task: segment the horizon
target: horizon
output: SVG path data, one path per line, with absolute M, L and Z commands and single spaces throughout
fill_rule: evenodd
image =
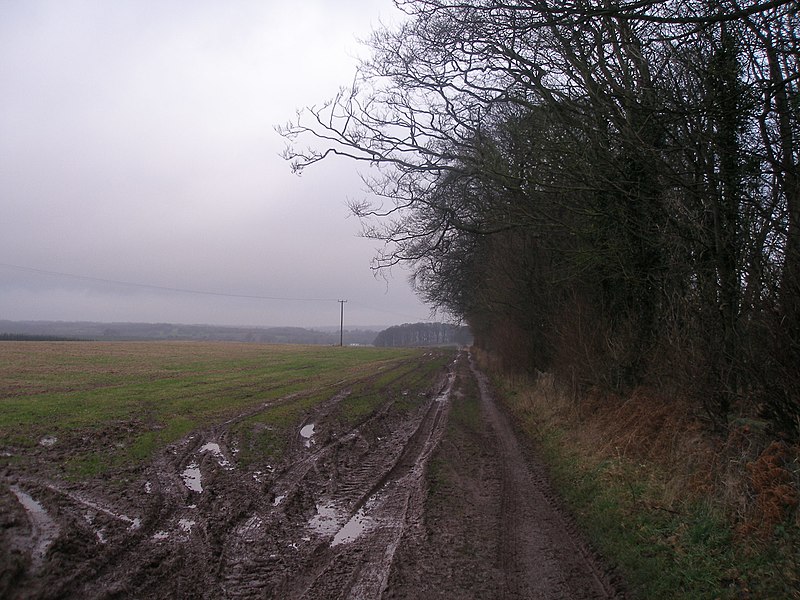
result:
M 39 319 L 14 319 L 0 318 L 0 323 L 43 325 L 52 324 L 75 325 L 148 325 L 152 326 L 163 325 L 186 327 L 226 328 L 235 329 L 271 329 L 292 328 L 323 332 L 327 330 L 340 331 L 340 324 L 332 324 L 326 325 L 322 324 L 305 326 L 288 324 L 278 325 L 229 325 L 210 323 L 197 323 L 165 321 L 113 321 L 79 320 Z M 380 331 L 388 328 L 420 323 L 436 323 L 455 326 L 460 326 L 459 324 L 444 320 L 432 321 L 405 322 L 388 325 L 368 324 L 344 324 L 344 330 Z

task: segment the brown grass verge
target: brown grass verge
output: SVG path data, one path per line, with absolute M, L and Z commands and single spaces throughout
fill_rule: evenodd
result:
M 785 563 L 774 566 L 792 587 L 799 584 L 798 559 L 800 520 L 800 447 L 768 432 L 766 421 L 750 418 L 732 420 L 724 431 L 715 430 L 705 418 L 702 408 L 686 399 L 663 396 L 643 386 L 624 397 L 596 391 L 581 394 L 568 385 L 561 385 L 549 374 L 542 373 L 536 378 L 510 377 L 493 368 L 491 359 L 484 354 L 479 358 L 487 371 L 495 373 L 495 380 L 521 428 L 536 441 L 558 432 L 556 448 L 575 456 L 584 472 L 603 472 L 604 485 L 631 489 L 626 498 L 626 511 L 640 514 L 653 511 L 672 516 L 678 521 L 699 507 L 720 517 L 728 528 L 737 547 L 731 554 L 751 557 L 780 548 L 779 556 Z

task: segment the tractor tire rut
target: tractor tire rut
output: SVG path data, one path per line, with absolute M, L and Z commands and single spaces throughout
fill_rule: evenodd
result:
M 113 486 L 48 480 L 40 473 L 7 471 L 0 480 L 0 559 L 3 568 L 0 585 L 13 599 L 32 598 L 276 598 L 292 600 L 422 598 L 622 598 L 609 573 L 559 507 L 542 467 L 524 452 L 504 412 L 495 401 L 486 378 L 463 350 L 425 393 L 409 398 L 400 372 L 373 376 L 376 390 L 387 390 L 379 404 L 364 416 L 349 420 L 337 417 L 353 392 L 349 387 L 334 389 L 305 415 L 292 432 L 281 461 L 241 464 L 236 426 L 270 407 L 266 404 L 182 439 Z

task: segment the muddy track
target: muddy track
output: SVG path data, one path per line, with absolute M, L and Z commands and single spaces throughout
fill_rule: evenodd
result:
M 505 413 L 497 405 L 485 376 L 467 358 L 461 357 L 453 392 L 450 420 L 446 433 L 434 456 L 421 522 L 408 528 L 393 568 L 384 598 L 468 599 L 558 599 L 623 598 L 624 594 L 614 576 L 590 548 L 564 510 L 549 484 L 542 466 L 524 452 Z
M 525 458 L 505 417 L 494 402 L 485 379 L 463 354 L 432 382 L 427 393 L 408 399 L 402 378 L 414 376 L 406 364 L 395 372 L 383 373 L 373 389 L 382 400 L 368 414 L 350 421 L 338 417 L 353 388 L 332 389 L 292 431 L 282 462 L 239 464 L 236 425 L 270 407 L 265 404 L 177 442 L 109 492 L 98 485 L 69 484 L 26 473 L 10 473 L 0 482 L 2 589 L 12 598 L 280 598 L 295 599 L 429 597 L 452 598 L 616 598 L 601 565 L 560 512 L 541 470 Z M 472 400 L 482 413 L 472 432 L 453 422 L 451 409 Z M 453 544 L 475 548 L 453 553 Z M 371 384 L 368 376 L 358 384 Z

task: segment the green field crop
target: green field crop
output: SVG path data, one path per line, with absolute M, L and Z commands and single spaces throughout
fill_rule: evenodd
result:
M 452 359 L 451 353 L 435 351 L 432 360 L 422 363 L 413 363 L 397 364 L 395 368 L 387 369 L 380 376 L 353 386 L 350 394 L 339 405 L 339 418 L 342 423 L 349 425 L 357 423 L 372 413 L 386 395 L 392 395 L 396 400 L 394 405 L 396 410 L 409 410 L 418 404 L 421 393 L 427 392 L 437 371 L 441 371 L 447 362 Z
M 267 430 L 282 430 L 298 422 L 306 411 L 333 389 L 393 367 L 421 354 L 420 350 L 307 346 L 276 346 L 230 343 L 173 342 L 1 342 L 0 347 L 0 448 L 14 457 L 50 438 L 59 440 L 59 444 L 76 450 L 60 458 L 65 473 L 77 477 L 96 475 L 111 467 L 146 460 L 157 450 L 177 440 L 195 429 L 210 426 L 271 402 L 277 403 L 257 416 Z

